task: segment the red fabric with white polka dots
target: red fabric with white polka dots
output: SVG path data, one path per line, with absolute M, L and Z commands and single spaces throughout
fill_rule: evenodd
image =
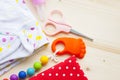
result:
M 73 56 L 69 58 L 65 60 L 65 61 L 58 64 L 52 67 L 47 70 L 40 73 L 38 75 L 31 78 L 28 80 L 89 80 L 84 76 L 84 72 L 81 70 L 79 65 L 76 61 L 76 57 L 74 56 Z

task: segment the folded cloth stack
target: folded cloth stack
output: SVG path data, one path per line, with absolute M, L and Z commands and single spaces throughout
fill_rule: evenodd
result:
M 41 28 L 37 22 L 37 21 L 32 14 L 29 9 L 25 5 L 23 0 L 1 0 L 0 3 L 0 75 L 1 75 L 9 70 L 13 67 L 18 64 L 22 61 L 27 57 L 33 54 L 34 50 L 38 49 L 40 47 L 48 43 L 48 41 L 46 37 L 41 29 Z

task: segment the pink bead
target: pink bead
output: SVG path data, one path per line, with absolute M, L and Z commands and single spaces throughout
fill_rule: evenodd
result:
M 32 0 L 32 2 L 34 5 L 38 5 L 46 3 L 45 2 L 45 0 Z

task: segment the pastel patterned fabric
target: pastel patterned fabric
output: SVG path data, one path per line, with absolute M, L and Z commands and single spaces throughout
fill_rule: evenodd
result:
M 0 75 L 7 71 L 9 66 L 9 69 L 13 67 L 10 65 L 16 65 L 23 60 L 21 60 L 19 59 L 24 58 L 30 56 L 34 51 L 35 50 L 44 45 L 48 43 L 48 41 L 46 37 L 41 29 L 41 28 L 37 21 L 31 13 L 24 3 L 26 3 L 22 0 L 1 0 L 0 3 Z M 4 69 L 6 68 L 7 70 Z
M 65 61 L 58 64 L 50 68 L 49 69 L 38 74 L 36 75 L 38 76 L 35 76 L 29 79 L 30 80 L 88 80 L 86 76 L 84 76 L 84 73 L 80 66 L 76 61 L 76 57 L 74 56 L 73 56 L 69 58 L 65 60 Z

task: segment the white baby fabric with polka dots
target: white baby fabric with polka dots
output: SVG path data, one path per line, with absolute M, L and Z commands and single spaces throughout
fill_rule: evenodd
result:
M 40 25 L 38 23 L 27 7 L 25 5 L 23 0 L 1 0 L 0 3 L 0 67 L 3 66 L 3 63 L 9 63 L 9 60 L 24 58 L 30 56 L 33 52 L 36 49 L 48 43 L 48 41 L 46 37 L 41 29 Z M 4 67 L 6 67 L 5 65 Z

